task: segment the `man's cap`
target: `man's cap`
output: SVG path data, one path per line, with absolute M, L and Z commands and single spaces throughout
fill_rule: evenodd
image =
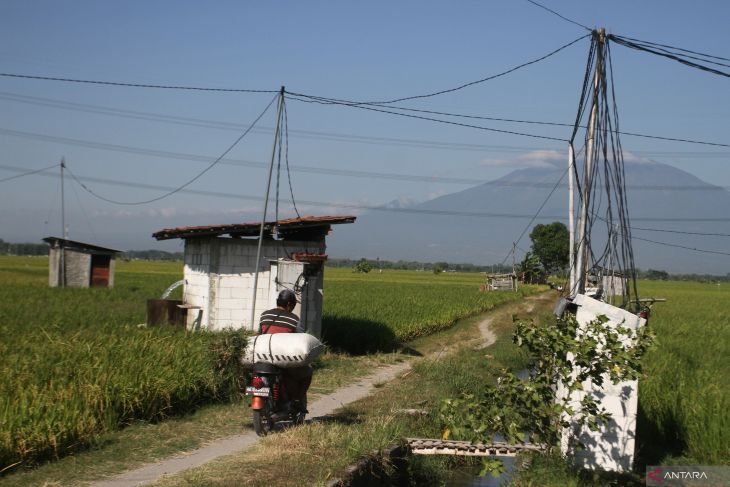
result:
M 287 302 L 288 303 L 297 301 L 296 296 L 294 292 L 288 289 L 281 290 L 278 296 L 277 301 Z

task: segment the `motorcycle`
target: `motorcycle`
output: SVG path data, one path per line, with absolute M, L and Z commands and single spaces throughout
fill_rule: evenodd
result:
M 289 422 L 295 425 L 303 424 L 307 412 L 290 401 L 289 402 L 282 378 L 283 369 L 267 363 L 255 363 L 253 367 L 251 385 L 246 388 L 246 395 L 252 396 L 251 407 L 253 414 L 253 425 L 257 436 L 264 436 L 272 431 L 278 422 Z

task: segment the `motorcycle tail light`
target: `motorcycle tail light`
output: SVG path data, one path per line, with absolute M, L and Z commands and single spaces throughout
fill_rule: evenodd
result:
M 256 388 L 260 388 L 264 387 L 264 380 L 260 377 L 253 377 L 252 382 L 252 386 Z

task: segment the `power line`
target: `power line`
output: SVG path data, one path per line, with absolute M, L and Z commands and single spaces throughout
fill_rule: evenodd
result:
M 432 97 L 457 91 L 474 85 L 479 84 L 504 76 L 520 69 L 539 62 L 548 58 L 590 36 L 590 33 L 576 39 L 538 58 L 521 64 L 500 73 L 477 80 L 465 83 L 455 87 L 425 94 L 409 96 L 383 101 L 373 101 L 355 102 L 359 105 L 384 105 L 417 99 Z
M 0 99 L 21 103 L 127 118 L 206 128 L 237 131 L 247 128 L 247 126 L 236 123 L 189 117 L 183 117 L 150 112 L 121 109 L 112 107 L 70 102 L 62 100 L 24 95 L 7 92 L 0 92 Z M 511 146 L 501 146 L 386 137 L 366 136 L 355 134 L 326 132 L 306 130 L 290 130 L 291 134 L 298 137 L 322 140 L 353 142 L 378 145 L 387 144 L 403 146 L 457 150 L 478 151 L 484 150 L 501 151 L 539 150 L 542 148 L 527 148 Z M 395 106 L 390 106 L 390 109 L 464 118 L 505 122 L 554 126 L 574 126 L 558 122 L 526 120 L 452 113 Z M 698 152 L 632 151 L 637 154 L 645 154 L 702 157 L 727 157 L 729 153 L 715 152 Z M 730 147 L 728 144 L 667 137 L 644 134 L 621 132 L 626 135 L 664 140 Z M 254 129 L 253 133 L 270 133 L 274 130 L 270 127 L 259 126 Z
M 457 125 L 491 131 L 559 141 L 564 141 L 563 139 L 526 133 L 484 127 L 466 124 L 461 124 L 444 120 L 392 112 L 385 110 L 378 110 L 371 107 L 381 105 L 364 104 L 357 102 L 331 98 L 327 98 L 310 95 L 289 93 L 291 98 L 301 102 L 316 103 L 326 105 L 341 105 L 393 114 L 403 116 Z M 434 114 L 451 117 L 470 119 L 486 120 L 503 122 L 565 127 L 571 127 L 575 125 L 557 122 L 537 121 L 470 115 L 395 106 L 387 106 L 388 109 L 412 112 Z M 730 148 L 730 144 L 721 143 L 646 134 L 631 132 L 616 132 L 623 135 L 659 140 L 669 141 Z M 579 129 L 587 127 L 578 125 Z
M 450 125 L 476 129 L 486 131 L 534 138 L 564 142 L 568 142 L 564 139 L 541 135 L 527 133 L 493 128 L 428 117 L 404 113 L 395 112 L 381 108 L 377 108 L 373 105 L 340 102 L 332 100 L 324 101 L 308 95 L 294 95 L 291 93 L 286 97 L 302 102 L 311 102 L 321 104 L 331 104 L 344 106 L 394 115 L 402 117 L 417 119 L 435 122 Z
M 666 229 L 662 229 L 648 228 L 637 227 L 632 225 L 631 230 L 649 231 L 666 233 L 670 233 L 687 235 L 710 236 L 730 237 L 730 234 L 721 233 L 703 232 L 682 231 Z
M 41 173 L 56 167 L 58 167 L 58 163 L 52 165 L 45 168 L 30 171 L 20 174 L 0 179 L 0 183 L 32 175 Z
M 394 173 L 343 169 L 300 165 L 291 165 L 292 170 L 302 173 L 359 178 L 430 183 L 440 183 L 466 185 L 478 185 L 483 184 L 496 187 L 507 187 L 551 188 L 553 184 L 548 182 L 508 181 L 443 176 Z M 136 154 L 168 159 L 188 160 L 194 162 L 209 163 L 213 159 L 203 155 L 159 150 L 122 145 L 97 142 L 0 128 L 0 134 L 49 142 L 115 152 Z M 730 189 L 730 186 L 700 185 L 627 185 L 627 188 L 645 191 L 724 191 Z M 222 165 L 257 168 L 267 168 L 267 164 L 263 162 L 238 159 L 223 159 L 218 163 Z
M 538 216 L 542 210 L 554 193 L 568 172 L 568 168 L 566 168 L 562 174 L 540 206 L 523 230 L 519 236 L 514 242 L 514 246 L 519 243 L 524 235 Z M 505 256 L 505 257 L 501 264 L 503 264 L 506 262 L 513 250 Z
M 412 214 L 455 216 L 482 218 L 508 218 L 531 219 L 535 214 L 499 213 L 473 212 L 444 210 L 433 210 L 417 208 L 394 208 L 382 206 L 364 205 L 345 203 L 323 202 L 308 200 L 298 200 L 298 203 L 305 205 L 355 209 Z M 83 181 L 117 186 L 162 191 L 170 191 L 174 188 L 168 186 L 154 185 L 146 183 L 136 183 L 102 178 L 77 176 L 79 181 Z M 252 196 L 215 191 L 184 189 L 178 192 L 194 195 L 231 199 L 262 201 L 264 197 Z M 730 222 L 730 218 L 712 218 L 708 217 L 692 218 L 676 218 L 650 217 L 631 218 L 635 221 L 642 221 L 653 222 L 657 221 L 676 222 L 701 222 L 724 223 Z M 565 215 L 558 216 L 554 215 L 545 215 L 537 217 L 543 220 L 566 220 Z M 11 166 L 0 165 L 0 169 L 13 170 L 21 170 L 23 169 Z M 45 177 L 60 178 L 58 174 L 40 174 Z
M 190 86 L 174 85 L 163 85 L 140 83 L 91 80 L 33 75 L 10 73 L 0 73 L 2 77 L 63 82 L 87 84 L 104 85 L 128 87 L 162 89 L 196 91 L 219 92 L 252 93 L 278 93 L 277 90 L 244 89 L 230 88 L 217 88 Z
M 727 58 L 708 54 L 686 49 L 649 41 L 646 41 L 626 36 L 620 36 L 624 39 L 627 39 L 638 43 L 647 44 L 679 51 L 715 59 L 727 61 L 730 61 L 730 58 Z
M 730 256 L 730 253 L 726 252 L 695 248 L 686 246 L 653 240 L 634 236 L 632 234 L 631 239 L 634 240 L 638 240 L 664 246 L 679 248 L 698 252 L 703 253 L 713 254 L 724 255 Z
M 726 72 L 707 66 L 691 61 L 677 53 L 672 53 L 647 45 L 634 42 L 616 35 L 609 34 L 607 35 L 608 39 L 617 43 L 620 45 L 637 50 L 646 52 L 670 59 L 694 68 L 724 77 L 730 77 L 730 73 Z M 705 61 L 715 64 L 720 64 L 709 61 Z
M 182 185 L 175 188 L 160 196 L 148 200 L 133 202 L 124 202 L 107 198 L 96 193 L 78 180 L 75 174 L 68 168 L 67 168 L 73 179 L 85 190 L 97 198 L 110 203 L 121 205 L 138 205 L 151 203 L 168 197 L 182 190 L 197 180 L 201 177 L 221 161 L 250 131 L 269 109 L 272 104 L 278 98 L 277 94 L 269 103 L 248 128 L 218 157 L 202 171 Z
M 429 210 L 402 208 L 390 208 L 379 206 L 371 206 L 310 201 L 300 201 L 300 203 L 312 206 L 323 206 L 377 211 L 381 211 L 450 216 L 465 216 L 485 218 L 531 218 L 531 222 L 538 217 L 536 215 L 492 213 L 470 212 L 446 211 Z M 630 238 L 660 245 L 679 248 L 704 253 L 723 255 L 730 255 L 730 253 L 696 248 L 679 245 L 632 236 Z M 237 199 L 261 201 L 264 197 L 195 190 L 180 190 L 190 193 L 212 195 Z M 74 180 L 81 185 L 79 179 L 89 180 L 123 186 L 144 187 L 148 189 L 163 189 L 164 187 L 155 185 L 137 184 L 97 178 L 78 178 L 74 176 Z M 554 219 L 558 217 L 545 216 L 541 219 Z M 87 187 L 81 186 L 88 191 Z
M 547 7 L 535 1 L 531 0 L 525 0 L 528 2 L 553 14 L 554 15 L 568 22 L 581 27 L 586 30 L 591 31 L 592 29 L 580 23 L 570 19 Z

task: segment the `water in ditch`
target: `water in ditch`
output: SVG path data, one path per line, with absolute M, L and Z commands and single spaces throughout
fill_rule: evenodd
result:
M 452 471 L 445 483 L 445 487 L 497 487 L 506 483 L 511 478 L 515 463 L 515 457 L 496 457 L 503 461 L 506 471 L 497 477 L 488 474 L 482 477 L 479 476 L 480 466 L 456 470 Z

